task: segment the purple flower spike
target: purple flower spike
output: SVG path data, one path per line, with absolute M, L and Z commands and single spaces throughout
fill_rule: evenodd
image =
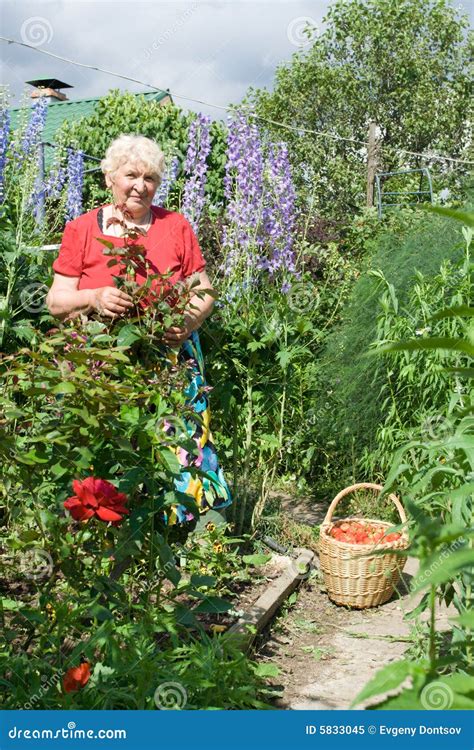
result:
M 67 195 L 65 215 L 67 221 L 77 218 L 82 212 L 82 193 L 84 166 L 84 161 L 83 152 L 68 148 L 67 175 L 68 184 L 67 187 Z
M 10 115 L 8 110 L 5 106 L 0 109 L 0 203 L 2 203 L 4 199 L 4 172 L 6 163 L 9 140 L 10 126 Z
M 48 108 L 48 103 L 46 98 L 42 97 L 35 101 L 31 109 L 31 115 L 23 136 L 20 148 L 20 152 L 17 154 L 20 164 L 34 153 L 40 141 L 46 120 Z
M 269 145 L 268 164 L 268 187 L 263 216 L 264 230 L 268 239 L 270 254 L 269 271 L 271 274 L 280 269 L 295 273 L 295 260 L 293 248 L 293 239 L 295 228 L 296 200 L 296 193 L 292 178 L 287 146 L 284 142 Z
M 254 284 L 264 275 L 274 278 L 277 273 L 282 293 L 288 292 L 290 282 L 286 276 L 297 277 L 294 242 L 296 207 L 296 192 L 292 178 L 287 145 L 283 142 L 264 144 L 255 119 L 237 111 L 229 121 L 226 171 L 224 185 L 227 202 L 226 221 L 223 232 L 222 242 L 226 255 L 221 269 L 229 280 L 230 287 L 243 276 Z M 224 297 L 228 301 L 234 297 L 232 293 Z
M 184 189 L 182 212 L 186 217 L 197 234 L 199 223 L 205 203 L 205 195 L 206 173 L 208 168 L 207 159 L 211 149 L 210 128 L 210 117 L 199 114 L 191 124 L 189 131 L 189 141 L 185 165 L 185 171 L 189 176 Z
M 153 205 L 158 206 L 163 206 L 165 205 L 171 188 L 176 181 L 179 169 L 179 159 L 176 155 L 172 160 L 171 165 L 166 170 L 161 183 L 153 199 Z

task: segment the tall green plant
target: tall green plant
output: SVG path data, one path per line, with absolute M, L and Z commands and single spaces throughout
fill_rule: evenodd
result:
M 424 592 L 420 603 L 409 616 L 419 618 L 424 611 L 429 611 L 428 634 L 425 652 L 416 659 L 409 657 L 386 667 L 359 693 L 356 703 L 399 686 L 410 675 L 413 683 L 394 697 L 377 704 L 376 708 L 453 708 L 474 708 L 474 619 L 473 614 L 474 552 L 474 392 L 471 385 L 474 373 L 468 362 L 451 364 L 453 351 L 471 359 L 474 355 L 472 321 L 474 309 L 469 302 L 464 305 L 455 304 L 433 315 L 431 322 L 468 319 L 461 332 L 385 345 L 377 350 L 387 353 L 405 352 L 409 357 L 419 351 L 449 352 L 447 372 L 455 382 L 459 376 L 467 382 L 466 392 L 453 409 L 443 434 L 405 443 L 396 453 L 384 490 L 403 493 L 410 515 L 411 554 L 419 559 L 420 567 L 411 585 L 412 593 Z M 436 606 L 438 601 L 453 603 L 458 612 L 447 653 L 440 647 L 437 632 Z M 468 251 L 473 237 L 474 215 L 443 211 L 443 215 L 470 223 L 463 231 Z

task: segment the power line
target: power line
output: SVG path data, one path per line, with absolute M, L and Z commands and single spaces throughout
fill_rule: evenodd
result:
M 175 98 L 226 111 L 233 112 L 235 108 L 204 101 L 185 96 L 129 76 L 104 69 L 94 65 L 82 63 L 17 40 L 6 37 L 0 35 L 0 40 L 11 44 L 15 44 L 79 67 L 85 68 L 145 86 L 153 90 L 170 95 Z M 260 116 L 247 108 L 240 107 L 245 110 L 248 116 L 283 129 L 302 134 L 307 134 L 330 138 L 341 141 L 354 143 L 368 148 L 368 142 L 327 132 L 293 126 Z M 438 160 L 470 165 L 474 165 L 474 162 L 438 154 L 425 154 L 398 148 L 394 148 L 397 153 L 415 156 L 428 160 Z

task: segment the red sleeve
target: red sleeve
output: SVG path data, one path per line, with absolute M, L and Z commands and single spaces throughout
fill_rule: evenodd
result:
M 202 252 L 195 234 L 189 222 L 185 217 L 182 217 L 180 240 L 180 253 L 183 276 L 188 277 L 197 272 L 203 271 L 206 265 Z
M 78 277 L 82 275 L 84 251 L 83 243 L 79 240 L 77 229 L 74 222 L 70 222 L 66 224 L 58 256 L 53 263 L 52 267 L 54 271 L 60 274 L 69 276 Z

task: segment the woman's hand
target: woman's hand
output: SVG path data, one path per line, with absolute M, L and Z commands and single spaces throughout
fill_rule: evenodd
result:
M 97 289 L 91 290 L 91 306 L 102 315 L 113 318 L 124 315 L 129 308 L 133 307 L 133 299 L 127 294 L 114 287 L 107 286 Z
M 197 326 L 194 325 L 195 321 L 191 316 L 185 315 L 184 323 L 183 327 L 174 326 L 168 329 L 165 333 L 163 337 L 166 344 L 171 347 L 176 347 L 181 345 L 190 335 Z

